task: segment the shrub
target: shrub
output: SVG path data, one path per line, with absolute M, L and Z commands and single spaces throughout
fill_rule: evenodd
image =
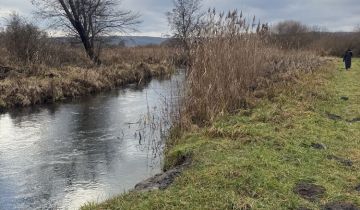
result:
M 38 27 L 32 24 L 27 22 L 17 14 L 12 14 L 8 22 L 4 35 L 5 46 L 7 50 L 10 55 L 11 60 L 16 62 L 27 63 L 34 63 L 39 61 L 40 52 L 44 48 L 47 43 L 46 41 L 47 37 L 46 33 L 42 32 Z

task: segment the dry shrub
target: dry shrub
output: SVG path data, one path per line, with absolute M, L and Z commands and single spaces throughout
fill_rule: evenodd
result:
M 355 56 L 360 56 L 360 48 L 359 50 L 360 42 L 360 34 L 354 33 L 342 33 L 338 32 L 340 33 L 319 33 L 315 39 L 307 46 L 308 48 L 316 51 L 322 55 L 329 55 L 333 56 L 342 57 L 344 54 L 347 49 L 352 48 Z
M 55 39 L 48 37 L 47 33 L 40 30 L 35 24 L 28 22 L 23 18 L 16 14 L 12 14 L 9 18 L 5 31 L 0 32 L 0 65 L 16 67 L 20 67 L 35 65 L 47 65 L 53 67 L 57 67 L 70 64 L 79 66 L 90 65 L 88 59 L 83 49 L 76 47 L 72 47 L 68 44 L 56 42 Z
M 60 67 L 68 65 L 83 67 L 93 66 L 94 65 L 88 57 L 82 47 L 72 46 L 70 45 L 72 44 L 66 44 L 59 43 L 51 39 L 51 40 L 48 41 L 48 45 L 44 48 L 42 50 L 42 55 L 41 60 L 37 63 L 41 64 L 46 65 L 50 67 Z
M 177 59 L 179 56 L 180 51 L 176 48 L 169 47 L 163 46 L 142 46 L 138 47 L 134 47 L 126 48 L 127 47 L 107 48 L 103 49 L 101 54 L 101 58 L 104 65 L 108 65 L 129 63 L 131 64 L 136 63 L 143 62 L 151 64 L 168 64 L 172 65 L 177 63 Z
M 38 27 L 33 24 L 27 22 L 17 14 L 12 14 L 8 20 L 8 24 L 4 33 L 3 41 L 5 42 L 5 47 L 9 54 L 11 59 L 16 62 L 27 63 L 31 63 L 36 62 L 39 58 L 42 49 L 46 44 L 47 34 L 41 31 L 40 31 Z
M 199 42 L 192 50 L 191 55 L 192 57 L 191 66 L 188 73 L 186 93 L 184 101 L 181 123 L 186 127 L 192 124 L 196 124 L 201 126 L 213 120 L 217 117 L 221 115 L 235 112 L 242 108 L 248 107 L 252 98 L 262 92 L 266 95 L 271 95 L 271 89 L 277 82 L 291 82 L 296 76 L 298 71 L 312 71 L 319 65 L 318 58 L 313 54 L 309 52 L 291 51 L 284 51 L 270 46 L 267 42 L 267 25 L 249 23 L 236 11 L 230 13 L 226 16 L 222 14 L 217 15 L 215 11 L 209 11 L 208 17 L 205 26 L 201 30 Z

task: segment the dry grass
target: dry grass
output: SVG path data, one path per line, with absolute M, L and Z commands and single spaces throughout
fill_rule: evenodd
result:
M 167 75 L 174 70 L 174 64 L 176 57 L 176 50 L 159 46 L 155 47 L 117 48 L 107 48 L 103 50 L 102 59 L 104 63 L 100 66 L 96 66 L 92 64 L 83 52 L 81 48 L 57 45 L 49 49 L 56 53 L 49 53 L 47 58 L 41 58 L 41 62 L 26 65 L 12 62 L 8 57 L 4 48 L 0 48 L 1 59 L 0 60 L 0 109 L 21 106 L 27 106 L 31 105 L 58 101 L 90 94 L 124 85 L 131 83 L 141 83 L 146 81 L 153 76 L 158 76 Z M 52 57 L 56 54 L 59 56 Z
M 312 71 L 320 65 L 319 58 L 314 54 L 310 52 L 292 51 L 286 51 L 275 48 L 267 43 L 267 26 L 258 24 L 258 27 L 251 28 L 245 21 L 236 11 L 228 14 L 226 17 L 222 14 L 218 15 L 214 12 L 210 10 L 207 25 L 201 32 L 201 37 L 205 37 L 192 50 L 192 64 L 188 76 L 186 97 L 184 103 L 181 124 L 186 127 L 192 124 L 196 124 L 201 126 L 211 122 L 220 115 L 237 112 L 240 108 L 246 108 L 254 103 L 257 97 L 272 97 L 274 84 L 281 83 L 290 83 L 295 80 L 299 72 Z
M 6 79 L 0 81 L 0 107 L 29 106 L 29 105 L 53 102 L 90 94 L 124 85 L 131 83 L 146 81 L 153 76 L 158 76 L 168 74 L 169 69 L 161 65 L 154 64 L 150 65 L 143 63 L 128 66 L 116 65 L 105 67 L 100 67 L 87 69 L 76 67 L 64 67 L 60 69 L 50 69 L 45 66 L 38 66 L 36 75 L 25 76 L 25 74 L 12 72 Z
M 142 47 L 122 48 L 107 48 L 102 51 L 101 55 L 102 61 L 104 65 L 110 65 L 117 64 L 130 63 L 145 62 L 151 64 L 176 64 L 181 52 L 181 51 L 175 48 L 172 48 L 160 46 L 146 46 Z

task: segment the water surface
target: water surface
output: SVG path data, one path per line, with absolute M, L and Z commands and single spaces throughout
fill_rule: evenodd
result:
M 76 209 L 87 202 L 96 201 L 102 201 L 132 188 L 140 181 L 160 172 L 161 166 L 161 150 L 164 142 L 160 136 L 169 127 L 170 123 L 167 118 L 167 110 L 163 105 L 168 103 L 174 97 L 183 78 L 183 74 L 176 74 L 169 80 L 154 80 L 142 88 L 129 88 L 82 99 L 78 102 L 19 110 L 0 115 L 0 209 L 8 210 L 17 209 Z

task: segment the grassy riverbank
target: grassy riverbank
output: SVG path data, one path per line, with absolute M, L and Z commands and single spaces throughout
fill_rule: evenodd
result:
M 179 157 L 192 156 L 192 165 L 167 189 L 162 191 L 142 192 L 134 192 L 117 197 L 100 204 L 89 204 L 82 209 L 224 209 L 321 209 L 325 207 L 334 207 L 328 209 L 343 209 L 339 206 L 360 207 L 360 122 L 358 122 L 360 115 L 360 60 L 355 60 L 353 71 L 345 72 L 340 63 L 335 61 L 320 72 L 302 74 L 296 84 L 291 87 L 278 87 L 274 99 L 264 99 L 253 108 L 232 116 L 223 117 L 206 128 L 191 132 L 173 142 L 173 146 L 166 156 L 167 166 L 171 166 Z
M 8 108 L 55 102 L 91 94 L 131 83 L 138 83 L 145 82 L 152 77 L 168 75 L 174 70 L 176 55 L 175 50 L 163 47 L 157 47 L 120 48 L 114 48 L 104 49 L 102 56 L 103 64 L 100 66 L 96 66 L 89 61 L 80 49 L 69 48 L 67 56 L 68 62 L 59 62 L 59 64 L 38 64 L 23 65 L 6 60 L 0 62 L 0 110 Z

